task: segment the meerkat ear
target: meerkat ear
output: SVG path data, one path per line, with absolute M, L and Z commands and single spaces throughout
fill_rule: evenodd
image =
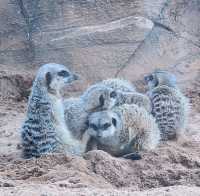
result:
M 51 82 L 52 78 L 52 77 L 50 72 L 47 72 L 45 78 L 46 76 L 46 82 L 48 88 Z
M 117 122 L 115 118 L 112 118 L 112 123 L 116 128 Z
M 104 106 L 105 99 L 104 98 L 102 94 L 99 98 L 100 106 Z

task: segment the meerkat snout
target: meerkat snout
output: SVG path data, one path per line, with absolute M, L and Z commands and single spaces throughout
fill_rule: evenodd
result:
M 95 138 L 104 138 L 109 137 L 114 135 L 117 125 L 117 121 L 115 117 L 114 116 L 105 118 L 103 119 L 99 119 L 98 116 L 100 113 L 101 112 L 96 112 L 91 115 L 88 120 L 88 131 L 91 136 Z M 107 115 L 106 112 L 102 111 L 101 113 L 105 113 L 105 115 Z
M 74 81 L 79 79 L 78 75 L 75 74 L 71 72 L 65 67 L 61 67 L 60 69 L 49 72 L 49 71 L 45 74 L 46 84 L 47 88 L 50 93 L 56 92 L 61 90 L 61 89 Z

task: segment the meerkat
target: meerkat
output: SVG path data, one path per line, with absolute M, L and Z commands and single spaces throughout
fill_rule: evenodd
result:
M 189 107 L 188 100 L 181 92 L 178 87 L 177 84 L 175 75 L 167 71 L 157 69 L 151 74 L 147 75 L 144 79 L 147 84 L 149 89 L 147 93 L 151 101 L 152 105 L 152 114 L 155 118 L 159 128 L 161 132 L 161 136 L 162 140 L 178 139 L 178 137 L 184 135 L 187 119 Z
M 153 116 L 146 111 L 145 109 L 134 104 L 131 105 L 125 104 L 120 106 L 115 107 L 110 110 L 96 112 L 91 114 L 88 118 L 88 123 L 89 127 L 87 130 L 88 134 L 94 139 L 91 141 L 93 144 L 88 143 L 89 148 L 91 148 L 86 150 L 92 150 L 94 147 L 98 149 L 103 150 L 109 153 L 114 156 L 122 156 L 131 153 L 139 152 L 143 150 L 150 150 L 155 148 L 159 144 L 160 136 L 160 132 Z
M 118 91 L 117 93 L 116 102 L 115 106 L 119 106 L 125 104 L 135 104 L 146 109 L 146 111 L 150 113 L 152 109 L 151 101 L 150 100 L 148 96 L 144 94 L 136 92 L 120 92 Z
M 116 93 L 113 89 L 108 87 L 104 85 L 92 85 L 79 97 L 75 98 L 71 98 L 64 100 L 64 110 L 65 122 L 68 126 L 69 129 L 71 133 L 74 138 L 75 139 L 81 142 L 83 147 L 82 149 L 82 153 L 84 153 L 86 148 L 87 144 L 89 138 L 86 132 L 85 132 L 87 128 L 87 119 L 89 114 L 96 111 L 104 110 L 112 108 L 115 104 L 116 98 Z
M 102 84 L 114 89 L 114 90 L 118 91 L 119 90 L 123 92 L 135 92 L 136 90 L 135 86 L 128 81 L 123 79 L 115 78 L 109 78 L 111 79 L 107 79 L 102 81 L 96 84 Z
M 77 75 L 73 74 L 63 65 L 51 63 L 43 65 L 39 70 L 37 74 L 33 84 L 32 91 L 29 98 L 26 118 L 22 126 L 21 131 L 21 137 L 23 149 L 23 158 L 39 157 L 43 154 L 57 152 L 60 148 L 64 148 L 64 150 L 72 153 L 76 153 L 78 146 L 77 142 L 72 137 L 64 120 L 64 112 L 62 98 L 60 91 L 61 88 L 77 79 Z
M 134 85 L 133 85 L 128 81 L 122 79 L 114 78 L 109 78 L 111 79 L 104 80 L 96 84 L 102 84 L 107 86 L 111 88 L 117 92 L 116 105 L 118 106 L 124 104 L 135 104 L 141 107 L 143 107 L 149 112 L 151 112 L 151 102 L 148 96 L 138 92 L 136 92 L 136 89 Z

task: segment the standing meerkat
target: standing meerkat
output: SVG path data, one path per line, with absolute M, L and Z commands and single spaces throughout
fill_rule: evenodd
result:
M 49 153 L 57 151 L 61 148 L 64 148 L 64 150 L 69 152 L 76 153 L 76 142 L 71 135 L 65 123 L 64 118 L 64 112 L 62 98 L 60 94 L 60 89 L 66 85 L 77 79 L 77 76 L 73 74 L 63 65 L 51 63 L 43 65 L 39 70 L 33 84 L 32 91 L 28 103 L 28 108 L 26 118 L 21 130 L 21 137 L 23 149 L 23 157 L 25 158 L 38 157 L 45 153 Z
M 152 114 L 155 118 L 159 128 L 161 132 L 161 136 L 162 140 L 168 140 L 177 138 L 179 136 L 184 134 L 187 120 L 188 109 L 189 109 L 188 99 L 182 94 L 177 85 L 175 75 L 172 74 L 166 71 L 160 70 L 155 70 L 153 73 L 148 75 L 144 78 L 149 88 L 148 95 L 152 103 Z
M 125 104 L 120 106 L 112 108 L 111 110 L 97 112 L 93 113 L 89 116 L 88 121 L 89 127 L 87 131 L 90 136 L 95 139 L 91 142 L 95 142 L 92 144 L 88 143 L 88 150 L 94 149 L 92 145 L 96 145 L 97 149 L 103 150 L 115 156 L 122 156 L 130 153 L 134 153 L 143 150 L 149 150 L 153 149 L 158 145 L 160 138 L 160 132 L 154 119 L 152 115 L 148 113 L 145 109 L 134 104 L 130 105 Z

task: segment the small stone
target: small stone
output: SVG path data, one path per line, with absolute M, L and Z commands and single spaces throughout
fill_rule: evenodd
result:
M 5 183 L 4 182 L 2 186 L 5 187 L 14 187 L 14 185 L 6 182 Z

